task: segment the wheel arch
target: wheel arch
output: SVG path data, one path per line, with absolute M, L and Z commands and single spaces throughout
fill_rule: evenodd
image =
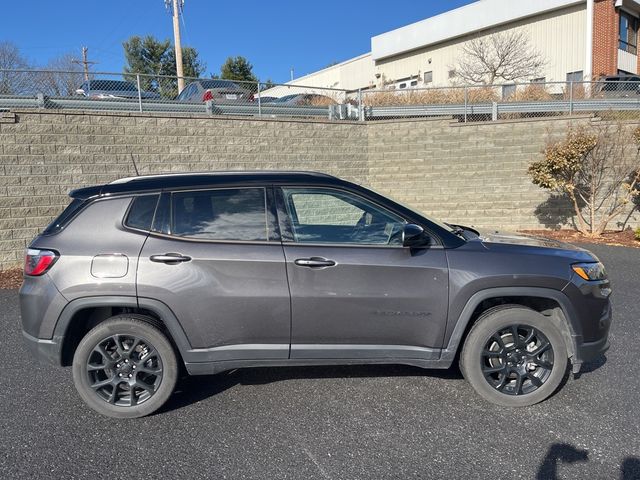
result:
M 565 340 L 567 351 L 570 358 L 574 357 L 576 352 L 576 346 L 582 339 L 582 330 L 575 311 L 568 297 L 558 290 L 539 287 L 501 287 L 487 289 L 477 292 L 468 299 L 442 352 L 441 360 L 453 363 L 459 353 L 467 335 L 473 325 L 483 312 L 498 305 L 507 304 L 522 305 L 555 318 Z
M 74 351 L 82 337 L 91 329 L 103 321 L 115 315 L 126 313 L 146 315 L 165 333 L 176 348 L 178 354 L 182 357 L 191 347 L 185 333 L 177 319 L 168 306 L 156 300 L 126 296 L 99 296 L 95 297 L 84 297 L 71 301 L 63 310 L 56 324 L 54 332 L 54 339 L 59 346 L 58 363 L 63 366 L 70 366 Z

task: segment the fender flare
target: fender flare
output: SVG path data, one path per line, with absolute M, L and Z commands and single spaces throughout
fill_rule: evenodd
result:
M 192 348 L 185 332 L 171 309 L 165 304 L 157 300 L 142 297 L 126 296 L 94 296 L 90 297 L 84 297 L 73 300 L 66 305 L 59 317 L 54 330 L 54 341 L 60 345 L 58 354 L 62 354 L 62 344 L 68 332 L 69 324 L 76 313 L 85 308 L 104 307 L 121 307 L 142 308 L 151 311 L 157 315 L 167 328 L 175 344 L 182 355 L 186 354 Z
M 578 344 L 582 343 L 582 329 L 574 309 L 569 299 L 565 294 L 558 290 L 540 287 L 498 287 L 478 291 L 468 299 L 456 323 L 446 348 L 442 350 L 441 360 L 453 362 L 473 313 L 477 307 L 482 301 L 498 297 L 535 297 L 553 300 L 558 303 L 566 319 L 561 326 L 561 332 L 565 338 L 570 358 L 574 356 Z

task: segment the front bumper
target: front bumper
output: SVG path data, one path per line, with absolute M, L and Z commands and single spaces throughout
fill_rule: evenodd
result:
M 32 336 L 23 330 L 22 332 L 25 345 L 30 352 L 34 356 L 42 363 L 57 365 L 61 365 L 61 357 L 62 339 L 54 336 L 52 339 L 41 339 Z

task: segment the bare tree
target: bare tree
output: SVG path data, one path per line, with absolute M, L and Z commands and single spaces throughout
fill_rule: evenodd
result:
M 19 72 L 15 72 L 15 70 L 29 69 L 29 65 L 27 61 L 21 54 L 17 46 L 12 42 L 0 42 L 0 94 L 11 95 L 22 94 L 26 86 L 24 82 L 24 74 Z
M 510 82 L 535 77 L 547 63 L 541 53 L 531 46 L 528 33 L 522 30 L 515 30 L 508 32 L 501 32 L 482 37 L 476 38 L 465 43 L 462 48 L 462 54 L 455 68 L 456 75 L 468 84 L 492 85 L 499 80 Z
M 80 87 L 84 79 L 82 68 L 75 60 L 75 55 L 68 53 L 52 59 L 48 62 L 45 68 L 46 71 L 39 73 L 36 78 L 39 90 L 43 93 L 50 96 L 70 96 L 74 94 L 76 89 Z

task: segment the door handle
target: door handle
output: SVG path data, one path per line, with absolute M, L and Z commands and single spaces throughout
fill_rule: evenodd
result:
M 187 256 L 177 253 L 168 253 L 161 255 L 154 255 L 150 256 L 150 261 L 158 263 L 175 264 L 183 262 L 187 262 L 191 260 L 191 257 Z
M 332 267 L 336 265 L 335 261 L 327 259 L 320 257 L 312 257 L 310 258 L 302 259 L 298 259 L 294 261 L 295 265 L 312 268 L 317 268 Z

